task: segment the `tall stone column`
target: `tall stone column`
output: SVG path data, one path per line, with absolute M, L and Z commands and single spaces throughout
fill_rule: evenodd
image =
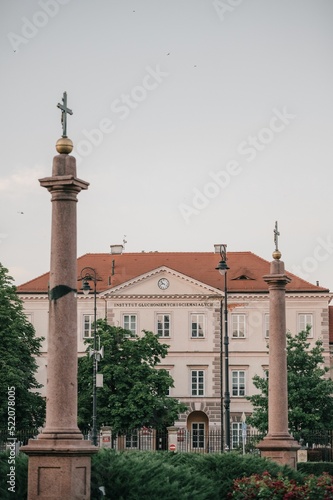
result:
M 46 420 L 45 427 L 36 440 L 29 440 L 28 445 L 21 448 L 29 457 L 28 488 L 28 500 L 56 499 L 67 500 L 79 499 L 85 500 L 90 498 L 90 473 L 91 455 L 98 450 L 89 441 L 84 441 L 77 425 L 77 316 L 76 290 L 77 286 L 76 210 L 77 196 L 80 191 L 88 188 L 88 183 L 76 177 L 76 159 L 68 154 L 72 149 L 72 142 L 65 136 L 57 142 L 58 155 L 54 157 L 53 164 L 52 177 L 40 179 L 41 186 L 47 188 L 51 194 L 52 208 L 51 259 L 50 268 L 49 299 L 50 299 L 48 345 Z
M 270 458 L 280 464 L 286 464 L 292 467 L 296 468 L 297 458 L 297 451 L 300 447 L 298 444 L 288 432 L 288 398 L 287 375 L 286 332 L 285 293 L 286 284 L 292 280 L 285 274 L 284 263 L 280 260 L 281 254 L 277 247 L 273 254 L 273 260 L 270 267 L 270 274 L 263 277 L 269 288 L 269 378 L 268 382 L 269 386 L 268 401 L 268 435 L 256 446 L 260 449 L 262 456 Z

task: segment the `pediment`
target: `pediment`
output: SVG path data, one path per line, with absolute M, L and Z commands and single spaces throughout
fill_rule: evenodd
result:
M 223 297 L 224 293 L 222 291 L 165 266 L 162 266 L 134 278 L 115 287 L 111 287 L 99 295 L 108 298 L 119 296 L 163 297 L 170 296 L 174 297 L 207 296 Z

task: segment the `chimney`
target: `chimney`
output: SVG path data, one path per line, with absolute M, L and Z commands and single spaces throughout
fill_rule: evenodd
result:
M 123 251 L 124 247 L 123 245 L 110 245 L 111 253 L 113 255 L 121 255 Z

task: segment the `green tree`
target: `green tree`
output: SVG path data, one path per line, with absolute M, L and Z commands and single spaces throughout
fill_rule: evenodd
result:
M 42 338 L 36 338 L 34 328 L 25 315 L 22 302 L 16 292 L 16 288 L 13 284 L 13 280 L 8 274 L 8 270 L 0 264 L 0 427 L 7 428 L 9 422 L 8 417 L 9 409 L 15 410 L 15 426 L 17 430 L 23 430 L 29 428 L 41 426 L 44 422 L 45 416 L 45 401 L 35 389 L 41 388 L 35 377 L 37 366 L 36 358 L 40 353 Z
M 325 431 L 333 429 L 333 381 L 327 377 L 328 368 L 324 364 L 324 354 L 323 342 L 318 339 L 310 349 L 309 335 L 310 327 L 306 331 L 302 331 L 294 337 L 287 331 L 287 359 L 288 381 L 288 410 L 289 430 L 296 437 L 302 437 L 307 438 L 308 433 Z M 254 408 L 252 416 L 248 418 L 248 423 L 265 433 L 268 427 L 268 379 L 256 375 L 253 379 L 253 383 L 261 393 L 248 397 Z
M 162 429 L 173 424 L 178 415 L 186 410 L 186 406 L 174 398 L 167 396 L 168 389 L 173 386 L 173 380 L 166 370 L 155 368 L 167 354 L 168 345 L 160 343 L 158 336 L 146 330 L 139 336 L 121 328 L 108 325 L 105 320 L 99 320 L 97 324 L 97 334 L 100 338 L 100 345 L 104 347 L 104 356 L 98 364 L 98 372 L 103 374 L 103 387 L 97 389 L 97 425 L 105 424 L 110 425 L 115 433 L 122 433 L 144 426 Z M 79 358 L 78 379 L 79 404 L 78 421 L 81 428 L 91 425 L 92 411 L 92 358 L 87 351 L 86 356 Z M 88 340 L 88 352 L 92 344 L 92 340 Z

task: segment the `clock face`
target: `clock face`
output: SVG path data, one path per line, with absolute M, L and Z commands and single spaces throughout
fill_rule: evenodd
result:
M 159 278 L 158 285 L 161 290 L 165 290 L 169 287 L 169 283 L 168 279 L 164 278 L 161 278 L 160 280 Z

